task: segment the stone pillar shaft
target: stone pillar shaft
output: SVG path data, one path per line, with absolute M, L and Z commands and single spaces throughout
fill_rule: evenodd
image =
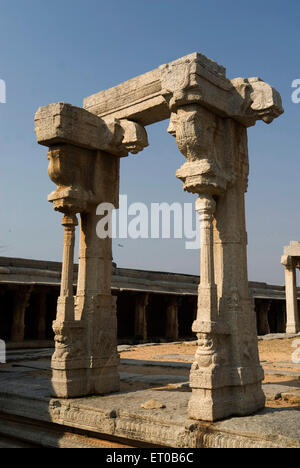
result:
M 286 332 L 292 334 L 300 332 L 299 313 L 297 299 L 296 273 L 296 268 L 291 266 L 286 266 L 285 270 L 286 290 L 287 312 L 287 328 Z
M 175 298 L 171 298 L 167 308 L 166 325 L 166 338 L 173 341 L 177 341 L 179 337 L 179 333 L 178 312 L 178 299 L 176 296 Z
M 117 352 L 117 331 L 116 298 L 111 295 L 112 257 L 112 242 L 111 238 L 101 239 L 97 236 L 97 223 L 99 219 L 96 214 L 96 205 L 90 212 L 81 214 L 81 224 L 79 258 L 78 285 L 77 290 L 75 312 L 76 320 L 86 324 L 85 347 L 85 353 L 89 362 L 87 369 L 86 394 L 103 394 L 118 391 L 120 386 L 120 381 L 118 372 L 119 360 Z
M 271 304 L 272 301 L 261 301 L 259 305 L 258 314 L 257 313 L 258 323 L 258 335 L 262 336 L 270 334 L 270 327 L 268 318 L 268 314 L 270 310 Z
M 74 258 L 75 236 L 75 226 L 78 224 L 75 216 L 67 217 L 69 216 L 64 216 L 62 224 L 65 228 L 64 233 L 64 246 L 62 268 L 61 287 L 61 291 L 60 295 L 63 297 L 73 297 L 73 280 Z
M 61 286 L 60 296 L 58 302 L 57 321 L 61 322 L 74 320 L 74 295 L 73 291 L 74 259 L 75 233 L 75 228 L 79 224 L 75 215 L 64 215 L 62 223 L 64 227 L 64 243 L 62 269 Z
M 25 337 L 25 316 L 26 310 L 28 306 L 33 287 L 21 287 L 19 291 L 15 293 L 14 297 L 13 316 L 13 321 L 11 333 L 11 341 L 17 343 L 23 342 Z
M 149 294 L 144 294 L 146 295 L 137 295 L 136 297 L 135 312 L 135 338 L 140 340 L 147 341 L 148 336 L 147 321 L 147 306 L 149 302 Z
M 263 408 L 265 404 L 265 397 L 261 385 L 263 378 L 263 371 L 259 363 L 256 321 L 253 300 L 249 299 L 247 264 L 247 237 L 245 221 L 245 203 L 244 198 L 248 180 L 248 161 L 247 132 L 245 127 L 229 119 L 223 119 L 198 105 L 187 105 L 179 108 L 174 119 L 178 147 L 188 160 L 177 172 L 177 177 L 181 179 L 185 190 L 199 195 L 196 205 L 200 218 L 201 244 L 201 281 L 199 286 L 197 318 L 192 327 L 198 338 L 198 346 L 190 377 L 192 396 L 189 402 L 189 417 L 196 420 L 215 421 L 234 415 L 247 415 Z
M 211 195 L 200 195 L 196 203 L 196 211 L 198 212 L 200 221 L 201 248 L 200 283 L 198 293 L 198 311 L 197 322 L 215 322 L 218 313 L 217 306 L 217 290 L 215 282 L 214 261 L 213 227 L 213 217 L 216 207 L 216 203 Z M 195 332 L 199 331 L 196 323 L 193 328 Z

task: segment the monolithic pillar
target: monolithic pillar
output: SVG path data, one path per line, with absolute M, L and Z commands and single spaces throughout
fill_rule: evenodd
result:
M 258 334 L 260 336 L 262 336 L 270 334 L 270 328 L 268 316 L 270 309 L 272 301 L 268 300 L 261 300 L 259 303 L 257 315 L 257 319 L 258 323 L 257 322 Z
M 197 420 L 214 421 L 235 415 L 247 415 L 263 408 L 266 402 L 261 384 L 264 374 L 259 361 L 254 301 L 249 298 L 247 266 L 247 236 L 245 222 L 245 193 L 247 189 L 249 165 L 248 161 L 247 128 L 260 120 L 270 123 L 282 113 L 281 98 L 275 90 L 259 79 L 238 79 L 230 82 L 226 79 L 224 68 L 199 55 L 195 57 L 186 57 L 180 61 L 161 67 L 163 91 L 171 112 L 169 132 L 176 137 L 178 148 L 188 161 L 177 171 L 177 176 L 183 183 L 184 190 L 198 195 L 196 208 L 200 216 L 201 236 L 201 279 L 199 290 L 197 318 L 192 327 L 198 338 L 198 346 L 190 378 L 192 394 L 189 404 L 189 417 Z M 224 119 L 224 108 L 228 114 Z
M 174 341 L 177 341 L 179 337 L 179 333 L 178 312 L 178 303 L 179 299 L 176 297 L 170 297 L 172 298 L 167 298 L 168 303 L 167 307 L 166 318 L 166 339 Z
M 198 290 L 198 317 L 196 318 L 203 322 L 212 323 L 216 322 L 218 314 L 217 297 L 217 289 L 215 281 L 214 262 L 213 228 L 214 214 L 216 210 L 216 203 L 211 194 L 201 194 L 197 200 L 196 205 L 196 210 L 199 215 L 200 222 L 201 252 L 200 277 L 201 281 Z M 195 330 L 196 324 L 193 329 Z
M 149 303 L 149 299 L 150 295 L 148 294 L 138 294 L 135 298 L 135 339 L 144 341 L 147 341 L 148 336 L 147 323 L 147 307 Z
M 53 325 L 56 346 L 52 361 L 52 378 L 53 394 L 58 397 L 69 398 L 110 393 L 119 390 L 119 381 L 118 368 L 116 302 L 111 293 L 112 255 L 112 241 L 109 228 L 105 232 L 97 226 L 102 219 L 97 214 L 98 204 L 105 204 L 105 209 L 111 213 L 111 207 L 118 208 L 120 157 L 127 156 L 129 152 L 137 153 L 148 145 L 145 129 L 132 121 L 113 119 L 108 123 L 84 110 L 67 104 L 59 103 L 39 109 L 36 118 L 36 130 L 38 142 L 50 148 L 48 155 L 49 163 L 49 176 L 59 187 L 48 198 L 53 204 L 55 210 L 64 214 L 63 225 L 65 230 L 61 290 L 57 308 L 57 318 Z M 77 223 L 77 214 L 80 214 L 80 239 L 77 295 L 74 299 L 73 282 L 75 231 Z

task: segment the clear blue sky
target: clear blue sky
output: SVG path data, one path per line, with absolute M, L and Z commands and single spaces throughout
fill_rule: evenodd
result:
M 7 82 L 7 105 L 0 104 L 0 233 L 1 255 L 40 259 L 61 260 L 62 234 L 59 216 L 47 202 L 47 195 L 54 187 L 47 175 L 46 149 L 36 144 L 33 120 L 37 107 L 61 100 L 80 106 L 84 97 L 117 84 L 194 51 L 198 51 L 226 66 L 228 78 L 259 76 L 281 91 L 286 114 L 270 126 L 260 123 L 248 132 L 251 167 L 249 190 L 247 197 L 247 218 L 249 238 L 249 279 L 283 284 L 283 271 L 280 262 L 283 247 L 291 240 L 300 240 L 300 218 L 299 214 L 300 176 L 299 140 L 300 106 L 291 103 L 291 82 L 300 77 L 299 57 L 300 3 L 295 0 L 284 1 L 190 0 L 104 0 L 0 0 L 0 78 Z M 181 184 L 174 176 L 183 161 L 174 141 L 166 132 L 167 122 L 148 128 L 151 146 L 139 155 L 122 161 L 121 193 L 128 194 L 130 201 L 182 202 L 194 201 L 194 197 L 182 192 Z M 199 273 L 199 252 L 185 250 L 183 241 L 129 241 L 122 241 L 123 249 L 115 245 L 114 257 L 120 266 L 191 273 Z

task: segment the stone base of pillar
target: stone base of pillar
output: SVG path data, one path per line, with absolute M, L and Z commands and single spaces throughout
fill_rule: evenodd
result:
M 98 295 L 91 298 L 87 296 L 77 297 L 77 306 L 88 312 L 82 320 L 62 321 L 56 320 L 53 324 L 53 329 L 55 333 L 55 352 L 52 358 L 52 385 L 54 397 L 62 398 L 72 398 L 93 395 L 99 395 L 118 392 L 120 388 L 120 379 L 118 371 L 119 365 L 119 357 L 117 352 L 116 329 L 116 299 L 109 295 Z M 86 308 L 82 308 L 85 303 Z
M 60 370 L 52 368 L 52 393 L 54 397 L 59 398 L 67 399 L 68 398 L 82 397 L 87 395 L 86 385 L 87 379 L 87 369 L 66 369 Z
M 104 367 L 91 369 L 89 376 L 89 383 L 91 387 L 89 394 L 92 395 L 104 395 L 112 393 L 120 392 L 120 377 L 118 371 L 118 366 L 114 367 L 110 367 L 106 368 Z
M 300 325 L 293 324 L 289 325 L 289 323 L 286 328 L 286 333 L 289 334 L 296 334 L 300 332 Z
M 95 368 L 91 369 L 87 367 L 88 363 L 84 363 L 73 361 L 62 363 L 62 369 L 59 369 L 59 363 L 52 360 L 52 392 L 54 397 L 66 399 L 71 398 L 78 398 L 91 395 L 102 395 L 117 392 L 120 390 L 120 379 L 118 371 L 118 366 L 104 367 Z
M 192 397 L 189 402 L 188 412 L 191 419 L 213 422 L 221 420 L 229 417 L 250 415 L 264 408 L 266 399 L 261 387 L 261 384 L 251 384 L 243 386 L 219 388 L 217 389 L 193 389 Z
M 236 354 L 236 362 L 242 362 L 240 366 L 232 364 L 233 352 L 237 338 L 234 332 L 237 324 L 219 321 L 215 322 L 203 322 L 196 320 L 193 325 L 193 331 L 197 334 L 198 344 L 194 362 L 190 374 L 190 386 L 192 390 L 192 395 L 189 405 L 189 415 L 191 419 L 213 422 L 235 416 L 249 415 L 265 407 L 265 397 L 260 383 L 264 380 L 264 372 L 256 358 L 255 347 L 257 340 L 245 339 L 243 351 L 243 361 L 240 360 L 240 355 Z

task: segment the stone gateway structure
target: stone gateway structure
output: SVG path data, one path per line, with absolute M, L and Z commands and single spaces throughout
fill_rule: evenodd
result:
M 247 139 L 247 127 L 253 126 L 259 119 L 269 123 L 283 113 L 280 95 L 269 85 L 258 78 L 228 80 L 224 68 L 200 54 L 195 53 L 118 86 L 85 99 L 83 109 L 60 103 L 41 108 L 36 115 L 37 142 L 50 148 L 48 155 L 50 177 L 57 185 L 57 190 L 48 197 L 56 210 L 62 213 L 65 234 L 61 291 L 54 325 L 56 350 L 52 360 L 53 390 L 57 397 L 67 398 L 116 392 L 119 388 L 115 301 L 111 294 L 112 248 L 110 239 L 99 239 L 96 234 L 96 206 L 102 202 L 109 202 L 118 207 L 120 158 L 143 150 L 148 144 L 145 126 L 170 118 L 169 133 L 176 138 L 177 144 L 186 161 L 176 175 L 183 183 L 184 190 L 197 195 L 196 209 L 199 214 L 201 226 L 201 282 L 199 286 L 198 314 L 192 329 L 198 338 L 198 346 L 189 383 L 193 391 L 189 406 L 189 415 L 192 419 L 214 421 L 234 415 L 248 415 L 264 407 L 265 399 L 261 386 L 263 374 L 259 361 L 253 299 L 249 298 L 247 270 L 247 241 L 244 198 L 247 187 L 249 169 Z M 75 230 L 78 222 L 76 216 L 80 214 L 80 244 L 77 295 L 73 297 L 73 263 Z M 142 311 L 136 324 L 138 333 L 145 334 Z

